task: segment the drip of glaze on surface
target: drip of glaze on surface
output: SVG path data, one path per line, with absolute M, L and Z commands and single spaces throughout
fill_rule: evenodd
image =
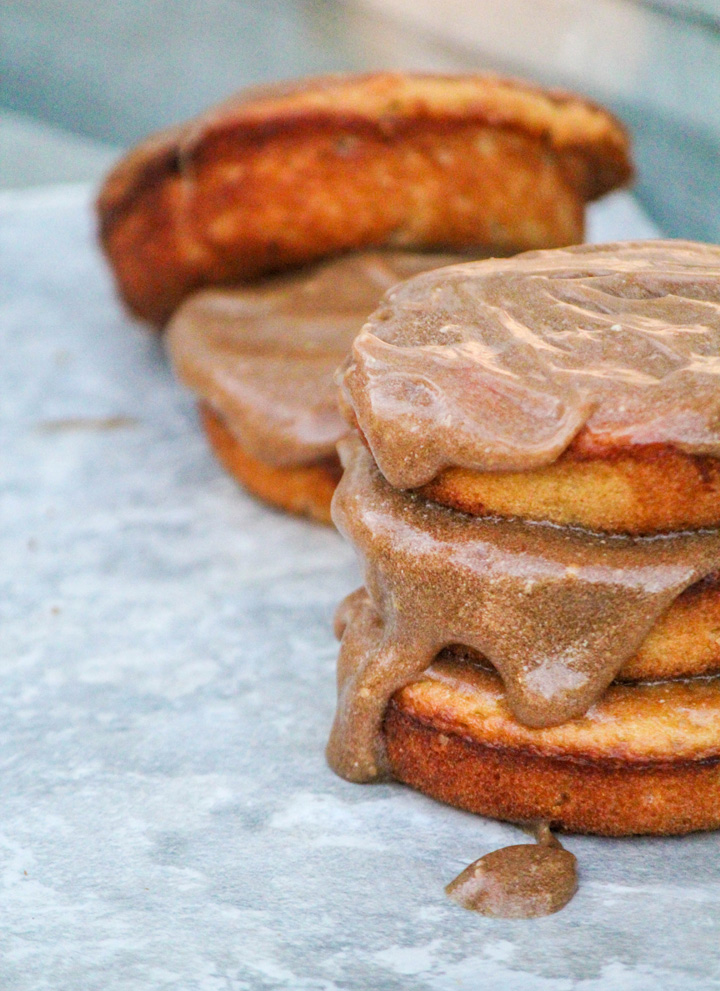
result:
M 456 261 L 469 259 L 467 255 L 396 252 L 362 252 L 235 287 L 206 289 L 193 295 L 181 306 L 167 327 L 167 344 L 178 376 L 221 416 L 230 431 L 250 455 L 276 467 L 304 465 L 335 455 L 335 444 L 348 430 L 338 410 L 334 375 L 365 320 L 387 289 L 407 277 Z
M 532 918 L 553 914 L 567 905 L 577 890 L 577 864 L 575 856 L 564 848 L 545 822 L 535 828 L 536 843 L 512 845 L 487 854 L 472 863 L 444 888 L 449 898 L 464 908 L 489 916 L 501 918 Z
M 414 278 L 390 292 L 356 339 L 342 374 L 340 403 L 349 422 L 358 425 L 386 479 L 397 488 L 416 488 L 429 482 L 445 468 L 456 466 L 479 471 L 528 471 L 554 462 L 572 444 L 587 452 L 638 445 L 670 444 L 687 453 L 720 457 L 720 246 L 678 241 L 647 241 L 604 245 L 584 245 L 456 266 Z
M 348 597 L 338 610 L 336 631 L 343 637 L 338 664 L 338 707 L 328 747 L 328 760 L 335 771 L 350 780 L 365 781 L 388 775 L 381 723 L 391 694 L 423 673 L 443 648 L 454 644 L 472 649 L 487 659 L 501 675 L 510 709 L 519 721 L 533 727 L 553 726 L 582 715 L 598 699 L 626 661 L 634 655 L 658 618 L 684 590 L 720 568 L 720 531 L 700 531 L 652 537 L 611 536 L 517 520 L 475 518 L 429 503 L 416 495 L 395 490 L 382 478 L 370 454 L 357 438 L 348 438 L 339 446 L 346 470 L 334 497 L 333 518 L 340 531 L 354 544 L 364 566 L 366 588 Z

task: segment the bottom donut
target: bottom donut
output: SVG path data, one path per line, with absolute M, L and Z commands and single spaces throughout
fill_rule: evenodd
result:
M 386 712 L 383 731 L 392 776 L 436 799 L 484 816 L 518 822 L 543 820 L 564 831 L 616 836 L 636 834 L 681 834 L 720 827 L 720 677 L 610 686 L 602 700 L 583 717 L 551 728 L 532 729 L 516 721 L 505 704 L 502 684 L 497 674 L 449 657 L 437 660 L 423 677 L 395 693 Z
M 215 455 L 226 470 L 251 493 L 269 504 L 289 512 L 309 517 L 323 523 L 331 524 L 330 507 L 333 494 L 342 473 L 340 462 L 337 456 L 306 465 L 282 467 L 271 466 L 251 456 L 245 451 L 226 425 L 223 419 L 205 404 L 199 404 L 199 410 L 201 422 Z

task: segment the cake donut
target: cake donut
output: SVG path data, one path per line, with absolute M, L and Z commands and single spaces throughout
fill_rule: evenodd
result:
M 259 279 L 231 288 L 207 288 L 192 295 L 180 306 L 166 327 L 166 343 L 177 375 L 198 396 L 202 426 L 219 461 L 251 493 L 279 508 L 330 524 L 330 502 L 342 470 L 335 445 L 349 430 L 339 411 L 334 373 L 345 357 L 367 314 L 376 308 L 385 291 L 410 276 L 460 260 L 468 256 L 385 251 L 344 255 L 293 271 Z
M 628 181 L 632 174 L 627 135 L 621 124 L 603 108 L 574 95 L 488 75 L 460 76 L 382 72 L 363 75 L 337 75 L 248 89 L 184 125 L 151 137 L 122 159 L 106 179 L 97 201 L 101 242 L 113 269 L 120 295 L 134 315 L 161 326 L 189 293 L 203 286 L 242 281 L 350 251 L 381 248 L 461 250 L 490 246 L 499 253 L 582 241 L 584 203 Z
M 202 426 L 218 459 L 249 491 L 275 506 L 329 523 L 329 504 L 341 470 L 334 445 L 347 428 L 337 412 L 333 374 L 366 316 L 393 282 L 452 260 L 442 249 L 477 258 L 581 240 L 585 203 L 631 178 L 627 133 L 607 111 L 578 97 L 496 77 L 378 73 L 360 76 L 333 76 L 247 90 L 183 126 L 153 137 L 128 154 L 106 178 L 98 200 L 100 239 L 112 267 L 120 296 L 136 316 L 169 330 L 167 338 L 179 377 L 197 393 Z
M 720 497 L 716 476 L 720 455 L 720 246 L 658 241 L 567 248 L 454 266 L 414 278 L 391 291 L 356 340 L 341 377 L 342 409 L 359 433 L 341 444 L 346 469 L 333 503 L 333 520 L 358 551 L 366 583 L 338 609 L 338 707 L 327 751 L 331 767 L 352 782 L 395 778 L 461 808 L 512 821 L 544 820 L 556 828 L 609 835 L 681 833 L 720 826 L 720 593 Z M 561 463 L 565 476 L 549 500 L 541 484 L 537 505 L 531 499 L 539 474 Z M 689 493 L 674 483 L 678 463 L 696 473 Z M 485 476 L 511 480 L 514 487 L 491 498 Z M 583 470 L 588 460 L 612 483 L 589 485 Z M 653 478 L 653 488 L 643 491 L 641 478 Z
M 517 520 L 474 519 L 393 489 L 381 476 L 363 444 L 345 441 L 346 470 L 334 500 L 335 524 L 354 544 L 364 564 L 366 588 L 354 593 L 337 612 L 337 631 L 343 640 L 338 667 L 339 706 L 329 748 L 331 766 L 347 780 L 366 781 L 394 777 L 471 811 L 516 821 L 545 820 L 566 830 L 618 835 L 641 832 L 678 833 L 720 825 L 720 677 L 700 677 L 692 660 L 676 654 L 666 627 L 693 616 L 684 598 L 720 569 L 720 533 L 710 530 L 666 536 L 657 554 L 657 538 L 607 537 Z M 703 674 L 720 669 L 717 627 L 711 635 L 712 659 Z M 642 679 L 632 669 L 651 635 L 656 649 L 643 659 Z M 674 680 L 665 680 L 662 665 L 663 656 L 675 662 Z M 628 784 L 611 793 L 618 779 Z M 443 766 L 443 754 L 455 756 Z
M 494 514 L 582 526 L 590 529 L 641 534 L 720 525 L 720 399 L 718 372 L 720 248 L 700 243 L 656 240 L 621 244 L 583 245 L 446 269 L 440 281 L 429 274 L 399 289 L 357 336 L 343 377 L 342 400 L 347 415 L 365 437 L 384 476 L 396 487 L 419 490 L 432 500 L 475 515 Z

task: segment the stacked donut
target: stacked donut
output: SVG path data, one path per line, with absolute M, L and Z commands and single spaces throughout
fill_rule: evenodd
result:
M 582 239 L 585 203 L 630 179 L 631 170 L 626 132 L 606 110 L 574 96 L 492 76 L 451 76 L 380 73 L 363 76 L 334 76 L 247 91 L 187 124 L 148 140 L 123 159 L 106 180 L 99 199 L 100 235 L 123 299 L 136 316 L 168 329 L 169 345 L 179 376 L 198 394 L 205 431 L 222 462 L 254 493 L 281 507 L 325 519 L 340 470 L 334 445 L 347 429 L 337 410 L 332 375 L 365 318 L 387 288 L 402 278 L 449 261 L 425 252 L 469 252 L 475 257 L 575 243 Z
M 390 292 L 356 339 L 341 376 L 341 406 L 356 435 L 341 444 L 346 469 L 333 503 L 334 522 L 355 546 L 365 569 L 365 587 L 346 599 L 337 614 L 339 701 L 327 755 L 335 771 L 352 781 L 394 777 L 444 801 L 481 814 L 517 821 L 543 820 L 566 830 L 605 834 L 681 833 L 720 825 L 720 247 L 683 242 L 652 241 L 559 249 L 458 265 L 415 277 Z

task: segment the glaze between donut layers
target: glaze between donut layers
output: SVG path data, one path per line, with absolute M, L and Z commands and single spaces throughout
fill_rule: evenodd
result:
M 633 656 L 659 617 L 684 590 L 720 568 L 720 531 L 712 530 L 639 538 L 609 536 L 516 520 L 478 519 L 428 503 L 417 495 L 397 491 L 385 482 L 365 447 L 355 438 L 341 442 L 345 473 L 333 500 L 333 519 L 356 549 L 364 566 L 366 590 L 373 608 L 345 629 L 338 665 L 339 696 L 337 713 L 328 748 L 329 763 L 339 774 L 352 780 L 370 780 L 386 773 L 381 724 L 391 694 L 424 672 L 444 647 L 460 643 L 487 657 L 501 675 L 511 709 L 518 720 L 530 726 L 552 726 L 583 715 L 602 694 L 627 659 Z M 337 616 L 341 629 L 356 611 L 352 597 Z

